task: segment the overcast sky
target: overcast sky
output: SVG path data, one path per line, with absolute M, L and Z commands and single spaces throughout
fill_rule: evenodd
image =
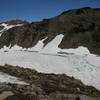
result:
M 56 16 L 63 12 L 63 11 L 71 9 L 80 8 L 89 6 L 90 7 L 96 8 L 100 8 L 100 0 L 0 0 L 0 22 L 1 22 L 14 19 L 20 19 L 30 21 L 39 21 L 43 19 L 44 18 L 48 18 Z

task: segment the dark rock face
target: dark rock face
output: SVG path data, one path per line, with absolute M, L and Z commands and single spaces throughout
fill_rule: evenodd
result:
M 0 26 L 0 30 L 1 30 L 5 27 L 2 26 Z
M 10 96 L 4 99 L 5 100 L 29 100 L 24 97 L 25 96 L 16 95 L 12 95 L 14 96 Z
M 64 12 L 60 15 L 50 19 L 42 19 L 44 20 L 40 22 L 36 22 L 28 23 L 24 22 L 26 24 L 20 27 L 15 27 L 4 32 L 0 38 L 0 48 L 4 46 L 5 45 L 9 46 L 11 43 L 13 47 L 14 44 L 18 44 L 18 45 L 23 47 L 26 48 L 34 46 L 38 41 L 39 40 L 43 39 L 43 38 L 47 37 L 49 38 L 45 41 L 45 45 L 50 41 L 57 35 L 60 34 L 64 34 L 64 37 L 62 41 L 59 46 L 61 48 L 75 48 L 79 46 L 84 46 L 88 47 L 89 50 L 93 53 L 100 54 L 100 9 L 98 8 L 92 8 L 87 7 L 79 9 L 78 9 L 66 11 Z M 10 23 L 15 24 L 16 22 L 18 23 L 22 23 L 23 22 L 16 20 L 18 21 L 12 21 L 6 23 Z
M 10 96 L 3 100 L 6 100 L 39 100 L 96 100 L 97 97 L 100 97 L 100 91 L 91 86 L 87 86 L 83 84 L 80 80 L 77 80 L 72 77 L 70 77 L 64 74 L 46 74 L 37 72 L 37 71 L 26 68 L 26 69 L 17 66 L 15 67 L 8 65 L 4 65 L 6 66 L 0 66 L 0 71 L 18 77 L 22 78 L 24 80 L 30 84 L 28 85 L 27 85 L 9 84 L 1 84 L 0 87 L 0 92 L 7 91 L 12 91 L 14 95 Z M 2 91 L 1 89 L 2 87 Z

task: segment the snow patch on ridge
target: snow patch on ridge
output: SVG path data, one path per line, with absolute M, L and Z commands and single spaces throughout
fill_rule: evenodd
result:
M 7 47 L 8 46 L 4 46 L 4 47 L 0 49 L 0 51 L 37 51 L 37 52 L 41 51 L 44 46 L 44 43 L 43 43 L 47 38 L 46 36 L 46 38 L 38 41 L 38 42 L 34 47 L 30 48 L 23 48 L 17 45 L 17 44 L 12 47 L 11 46 L 11 45 Z
M 50 42 L 41 50 L 40 49 L 40 53 L 47 53 L 51 54 L 52 53 L 53 54 L 62 53 L 60 52 L 65 53 L 72 53 L 78 55 L 85 55 L 90 54 L 89 50 L 85 47 L 80 46 L 80 47 L 73 49 L 62 49 L 58 47 L 62 40 L 64 36 L 65 35 L 59 34 L 61 35 L 58 35 Z
M 43 43 L 47 38 L 47 37 L 43 39 L 38 41 L 38 42 L 34 47 L 26 49 L 29 51 L 41 51 L 43 49 L 44 45 L 44 43 Z
M 89 50 L 85 47 L 81 46 L 80 47 L 73 49 L 60 49 L 60 52 L 71 53 L 78 55 L 86 55 L 90 54 Z
M 29 84 L 25 82 L 20 80 L 16 77 L 9 75 L 5 73 L 0 72 L 0 83 L 5 83 L 3 82 L 10 83 L 23 84 L 27 85 Z
M 5 27 L 1 30 L 0 31 L 0 36 L 1 36 L 3 32 L 11 28 L 19 26 L 22 26 L 23 24 L 11 25 L 4 23 L 3 22 L 0 26 L 4 26 Z
M 4 52 L 13 51 L 18 51 L 25 50 L 25 49 L 17 45 L 15 45 L 12 47 L 11 48 L 11 44 L 10 46 L 6 47 L 8 46 L 4 46 L 4 47 L 0 49 L 0 51 L 6 51 Z
M 63 37 L 65 36 L 61 34 L 59 35 L 58 35 L 50 42 L 39 52 L 42 53 L 54 53 L 54 54 L 58 52 L 60 49 L 59 47 L 58 49 L 58 46 L 61 42 Z

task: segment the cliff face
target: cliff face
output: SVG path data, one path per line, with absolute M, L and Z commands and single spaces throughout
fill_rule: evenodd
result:
M 11 44 L 12 46 L 16 44 L 25 48 L 31 47 L 35 45 L 38 41 L 47 37 L 49 37 L 44 41 L 45 45 L 49 42 L 56 36 L 59 34 L 63 34 L 64 36 L 64 37 L 62 41 L 59 46 L 61 48 L 75 48 L 79 46 L 83 46 L 88 47 L 89 51 L 93 53 L 100 54 L 100 9 L 98 8 L 91 8 L 87 7 L 85 8 L 77 9 L 66 11 L 61 14 L 60 15 L 50 19 L 43 19 L 43 21 L 39 22 L 34 22 L 30 23 L 21 21 L 10 21 L 6 22 L 7 24 L 12 25 L 22 23 L 23 25 L 19 27 L 19 26 L 11 28 L 3 32 L 3 33 L 0 38 L 0 47 L 1 49 L 4 45 L 8 46 Z M 3 27 L 1 24 L 0 29 L 4 28 Z

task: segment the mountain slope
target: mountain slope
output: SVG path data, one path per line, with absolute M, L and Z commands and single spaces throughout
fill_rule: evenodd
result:
M 63 39 L 59 45 L 60 48 L 76 48 L 79 46 L 83 46 L 88 47 L 89 51 L 93 53 L 100 54 L 100 34 L 100 9 L 98 8 L 91 8 L 88 7 L 84 8 L 78 9 L 66 11 L 64 12 L 60 15 L 50 19 L 44 19 L 44 20 L 40 22 L 36 22 L 28 23 L 24 25 L 19 27 L 15 27 L 8 30 L 4 32 L 3 33 L 0 38 L 0 47 L 1 49 L 4 45 L 8 46 L 11 44 L 12 46 L 16 44 L 22 47 L 26 48 L 33 47 L 38 41 L 47 37 L 48 38 L 44 41 L 45 45 L 50 41 L 56 37 L 54 36 L 60 35 L 58 34 L 62 34 L 64 35 Z

